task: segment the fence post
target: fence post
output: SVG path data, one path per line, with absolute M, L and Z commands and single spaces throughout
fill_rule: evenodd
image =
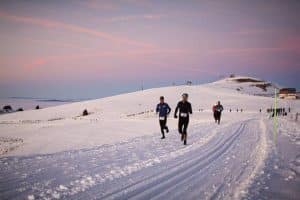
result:
M 273 134 L 275 145 L 277 142 L 277 122 L 278 124 L 277 117 L 277 91 L 275 87 L 275 91 L 274 104 L 274 111 L 273 126 Z

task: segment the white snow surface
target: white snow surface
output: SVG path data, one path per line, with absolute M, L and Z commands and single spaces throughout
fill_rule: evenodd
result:
M 195 113 L 192 117 L 191 122 L 191 126 L 200 122 L 207 121 L 211 121 L 211 108 L 219 99 L 227 111 L 230 107 L 232 110 L 241 109 L 248 113 L 252 112 L 257 113 L 260 108 L 265 109 L 272 106 L 273 102 L 273 98 L 268 98 L 241 94 L 231 87 L 233 83 L 223 82 L 220 86 L 220 82 L 211 84 L 192 86 L 179 86 L 158 88 L 114 96 L 95 100 L 80 102 L 37 110 L 32 110 L 4 115 L 0 115 L 0 137 L 11 138 L 20 138 L 24 140 L 24 145 L 9 153 L 9 155 L 24 155 L 52 153 L 67 150 L 85 148 L 98 145 L 107 144 L 111 144 L 139 136 L 155 134 L 159 135 L 159 130 L 157 124 L 157 118 L 153 111 L 158 101 L 159 96 L 163 95 L 174 111 L 175 106 L 180 99 L 182 93 L 188 93 Z M 169 124 L 171 129 L 177 129 L 176 120 L 170 119 Z M 84 117 L 80 116 L 85 108 L 92 114 Z M 207 115 L 200 116 L 199 109 L 203 109 Z M 225 117 L 224 120 L 236 120 Z M 235 87 L 241 84 L 235 83 Z
M 270 97 L 255 96 L 240 92 L 235 89 L 240 83 L 220 82 L 194 86 L 177 86 L 151 89 L 94 100 L 41 109 L 8 114 L 0 116 L 0 138 L 22 138 L 23 144 L 4 154 L 0 160 L 0 184 L 3 197 L 9 199 L 59 199 L 167 199 L 242 199 L 247 193 L 247 189 L 257 175 L 261 174 L 272 143 L 272 124 L 265 110 L 272 107 L 274 99 Z M 166 134 L 167 139 L 161 140 L 158 119 L 154 111 L 159 98 L 162 94 L 173 110 L 180 99 L 182 93 L 188 93 L 192 104 L 194 113 L 191 117 L 188 132 L 188 146 L 183 146 L 177 131 L 177 120 L 172 118 L 173 111 L 167 121 L 171 132 Z M 219 99 L 225 108 L 220 126 L 214 123 L 211 108 Z M 299 101 L 279 100 L 278 107 L 291 107 L 293 113 L 299 112 Z M 291 120 L 284 120 L 291 125 L 284 126 L 296 131 L 292 133 L 283 133 L 288 136 L 299 138 L 299 124 Z M 89 111 L 90 115 L 84 117 L 80 115 L 85 108 Z M 298 146 L 299 139 L 294 139 Z M 264 110 L 261 114 L 258 109 Z

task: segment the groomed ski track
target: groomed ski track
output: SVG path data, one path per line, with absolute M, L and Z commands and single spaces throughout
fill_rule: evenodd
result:
M 0 193 L 1 199 L 241 199 L 247 191 L 247 187 L 262 168 L 267 154 L 266 130 L 263 120 L 258 118 L 250 118 L 246 120 L 225 123 L 218 125 L 211 123 L 200 123 L 188 128 L 188 146 L 183 146 L 178 133 L 174 129 L 167 134 L 165 140 L 160 140 L 160 134 L 158 133 L 148 136 L 139 137 L 134 139 L 113 145 L 106 145 L 87 149 L 77 150 L 45 155 L 38 155 L 26 157 L 8 157 L 0 158 Z

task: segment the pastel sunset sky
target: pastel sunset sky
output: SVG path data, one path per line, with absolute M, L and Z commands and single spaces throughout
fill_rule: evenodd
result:
M 30 0 L 26 1 L 0 0 L 0 97 L 22 96 L 29 97 L 73 98 L 96 98 L 140 89 L 142 82 L 145 88 L 165 86 L 173 83 L 180 84 L 190 79 L 197 84 L 215 80 L 219 77 L 233 73 L 237 74 L 253 76 L 276 82 L 284 86 L 300 88 L 300 1 L 280 0 L 270 0 L 266 1 L 256 0 L 249 1 L 227 0 L 110 0 L 63 1 L 57 0 L 50 1 Z

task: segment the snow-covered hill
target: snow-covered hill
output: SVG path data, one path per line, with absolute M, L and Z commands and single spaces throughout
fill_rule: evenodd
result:
M 191 86 L 176 86 L 151 89 L 94 100 L 79 102 L 37 110 L 32 110 L 4 115 L 0 115 L 0 136 L 6 138 L 23 139 L 25 144 L 19 148 L 10 153 L 14 155 L 19 155 L 41 153 L 51 153 L 66 150 L 90 147 L 95 145 L 110 144 L 134 137 L 138 136 L 151 134 L 158 131 L 155 113 L 153 112 L 160 96 L 165 96 L 166 100 L 170 105 L 173 110 L 180 99 L 182 93 L 188 93 L 195 113 L 194 118 L 190 123 L 196 123 L 200 120 L 211 121 L 211 106 L 220 100 L 224 106 L 226 113 L 230 109 L 234 110 L 238 109 L 242 109 L 247 113 L 256 113 L 261 109 L 271 108 L 273 104 L 273 99 L 259 96 L 248 95 L 253 91 L 259 91 L 262 89 L 252 86 L 253 81 L 240 83 L 235 81 L 237 78 L 233 79 L 226 79 L 216 82 L 208 84 Z M 207 118 L 198 118 L 199 110 L 203 110 L 207 112 Z M 176 130 L 176 122 L 172 118 L 169 122 L 172 128 Z M 84 117 L 80 115 L 85 108 L 91 114 Z M 243 87 L 244 94 L 235 90 L 238 87 Z M 279 102 L 279 106 L 287 106 L 287 101 Z M 257 80 L 260 84 L 259 80 L 251 78 L 251 80 Z
M 279 164 L 266 165 L 268 158 L 272 153 L 274 137 L 272 120 L 264 110 L 273 106 L 274 98 L 254 95 L 258 87 L 253 85 L 263 82 L 252 78 L 250 82 L 232 79 L 227 79 L 209 84 L 190 86 L 177 86 L 151 89 L 94 100 L 73 103 L 59 106 L 8 114 L 0 116 L 0 144 L 2 156 L 0 160 L 0 195 L 5 199 L 100 199 L 235 199 L 250 196 L 256 199 L 255 192 L 248 193 L 249 188 L 255 191 L 271 187 L 265 183 L 265 178 L 270 179 L 271 174 L 265 174 L 264 169 L 272 172 Z M 300 111 L 300 101 L 279 100 L 278 107 L 292 108 L 286 119 L 278 118 L 279 132 L 289 140 L 281 146 L 289 146 L 289 152 L 284 152 L 284 155 L 293 155 L 281 165 L 280 176 L 295 185 L 292 181 L 297 179 L 296 173 L 300 173 L 297 150 L 300 138 L 300 126 L 295 120 L 295 113 Z M 161 140 L 158 118 L 153 112 L 162 94 L 173 110 L 180 99 L 182 93 L 189 93 L 194 113 L 191 117 L 188 132 L 188 146 L 183 146 L 177 131 L 177 120 L 172 117 L 173 111 L 168 120 L 170 132 L 165 140 Z M 211 108 L 219 99 L 225 108 L 220 126 L 214 123 Z M 81 115 L 85 108 L 90 113 L 87 117 Z M 293 190 L 288 193 L 297 196 L 297 190 Z M 243 92 L 235 90 L 242 86 Z M 271 195 L 277 190 L 270 190 Z M 258 185 L 255 180 L 261 180 Z

